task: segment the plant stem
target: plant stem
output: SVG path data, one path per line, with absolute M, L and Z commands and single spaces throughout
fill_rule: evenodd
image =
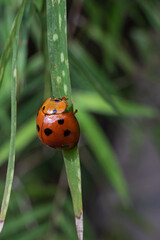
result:
M 71 88 L 69 72 L 68 56 L 67 43 L 67 35 L 66 4 L 66 0 L 47 0 L 47 28 L 48 46 L 50 65 L 51 78 L 52 88 L 52 92 L 54 97 L 62 97 L 64 96 L 68 98 L 68 111 L 73 111 L 71 97 Z M 83 239 L 83 216 L 82 203 L 81 180 L 81 176 L 79 155 L 77 146 L 75 148 L 68 151 L 63 151 L 63 155 L 66 169 L 67 176 L 72 198 L 75 216 L 75 220 L 76 224 L 78 239 L 81 240 Z
M 69 104 L 68 108 L 69 110 L 72 106 L 71 99 L 71 88 L 69 72 L 68 56 L 67 45 L 67 37 L 66 16 L 66 1 L 64 0 L 47 0 L 47 14 L 48 36 L 48 45 L 50 64 L 51 79 L 52 87 L 52 92 L 55 98 L 56 97 L 61 97 L 65 96 L 68 98 L 68 102 Z
M 10 198 L 12 185 L 14 173 L 15 157 L 15 137 L 16 133 L 17 113 L 17 98 L 16 100 L 17 92 L 17 59 L 18 47 L 19 35 L 17 34 L 14 42 L 13 49 L 12 65 L 11 88 L 11 130 L 10 145 L 9 158 L 7 172 L 5 187 L 3 199 L 1 208 L 0 219 L 1 225 L 5 224 L 4 223 L 8 207 Z
M 15 138 L 16 134 L 17 116 L 17 62 L 18 50 L 19 36 L 20 28 L 25 7 L 31 2 L 27 0 L 24 0 L 22 3 L 17 15 L 13 24 L 13 27 L 10 36 L 2 54 L 1 61 L 1 68 L 0 81 L 2 81 L 3 77 L 4 69 L 2 66 L 6 64 L 8 60 L 10 54 L 11 48 L 11 44 L 13 49 L 12 58 L 11 81 L 11 134 L 10 141 L 9 158 L 8 163 L 6 180 L 3 198 L 1 207 L 0 218 L 0 231 L 2 231 L 8 208 L 11 192 L 14 173 L 15 157 Z M 7 49 L 9 49 L 9 53 L 6 58 L 6 56 L 5 51 L 6 53 Z

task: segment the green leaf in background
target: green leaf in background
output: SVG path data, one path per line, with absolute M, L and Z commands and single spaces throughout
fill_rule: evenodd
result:
M 114 116 L 118 116 L 118 114 L 113 107 L 102 98 L 97 92 L 81 91 L 77 92 L 75 92 L 73 96 L 75 103 L 76 108 L 77 108 L 84 111 L 90 111 L 96 113 Z M 114 101 L 116 105 L 120 111 L 123 117 L 143 117 L 154 118 L 158 116 L 158 112 L 157 109 L 150 107 L 141 105 L 137 103 L 133 103 L 126 100 L 122 98 L 117 96 L 113 96 Z
M 48 216 L 52 209 L 52 204 L 46 204 L 39 206 L 34 209 L 31 210 L 24 214 L 22 214 L 16 219 L 10 219 L 10 220 L 7 224 L 7 229 L 2 232 L 1 236 L 9 238 L 11 234 L 12 235 L 15 234 L 17 231 L 20 232 L 21 228 L 22 230 L 26 223 L 27 224 L 31 223 L 32 221 L 39 220 L 46 218 Z
M 9 44 L 13 43 L 13 53 L 12 60 L 11 81 L 11 130 L 10 145 L 9 156 L 7 172 L 6 180 L 3 199 L 2 202 L 0 217 L 0 230 L 1 232 L 5 221 L 5 220 L 8 208 L 11 192 L 14 173 L 15 157 L 15 140 L 16 134 L 17 114 L 17 59 L 18 53 L 19 33 L 21 24 L 24 11 L 26 4 L 30 2 L 26 0 L 24 0 L 22 4 L 16 19 L 13 28 L 15 32 L 10 40 L 11 42 L 7 43 Z M 3 77 L 3 70 L 5 65 L 8 60 L 8 59 L 3 58 L 3 54 L 2 56 L 1 63 L 1 68 L 0 78 L 1 76 L 0 82 Z M 6 45 L 7 49 L 9 50 L 10 46 Z M 5 51 L 5 49 L 3 53 L 4 55 Z
M 35 0 L 34 3 L 38 10 L 41 11 L 43 6 L 43 0 Z
M 159 1 L 153 1 L 151 0 L 147 1 L 147 5 L 145 0 L 136 0 L 137 2 L 144 12 L 147 18 L 153 27 L 157 32 L 160 32 L 160 24 L 159 7 Z
M 24 11 L 24 10 L 26 6 L 29 2 L 30 1 L 23 1 L 15 19 L 13 23 L 12 29 L 10 34 L 3 51 L 1 56 L 0 67 L 0 86 L 1 86 L 3 78 L 4 73 L 9 59 L 10 57 L 11 52 L 14 44 L 13 45 L 18 29 L 20 29 L 21 24 Z
M 83 111 L 79 112 L 78 117 L 80 123 L 81 129 L 89 145 L 96 157 L 104 172 L 109 179 L 111 183 L 121 197 L 122 201 L 125 205 L 129 205 L 130 201 L 127 184 L 125 180 L 120 167 L 118 163 L 115 155 L 106 137 L 94 118 L 89 114 Z
M 30 240 L 41 239 L 42 236 L 47 234 L 51 227 L 51 224 L 47 223 L 43 223 L 45 224 L 39 224 L 39 226 L 35 228 L 30 229 L 30 231 L 25 231 L 24 233 L 18 234 L 16 235 L 18 236 L 14 236 L 14 240 Z M 8 240 L 13 240 L 13 237 L 9 237 L 11 238 L 8 238 Z
M 85 78 L 81 78 L 81 82 L 85 81 L 90 81 L 91 85 L 96 89 L 99 89 L 99 91 L 105 91 L 105 95 L 110 96 L 110 94 L 118 94 L 118 91 L 116 86 L 113 82 L 109 77 L 106 72 L 102 71 L 104 70 L 100 68 L 92 57 L 83 47 L 79 42 L 72 42 L 72 46 L 71 44 L 69 50 L 69 54 L 71 62 L 72 65 L 77 67 L 78 71 L 77 72 L 79 75 L 82 72 Z
M 15 142 L 16 153 L 18 153 L 25 149 L 25 148 L 29 143 L 33 141 L 33 140 L 36 136 L 37 133 L 36 132 L 35 124 L 36 120 L 36 116 L 35 116 L 29 120 L 29 121 L 24 124 L 23 125 L 17 132 L 16 137 L 16 144 Z M 9 141 L 7 141 L 1 146 L 0 151 L 1 152 L 0 157 L 0 165 L 2 165 L 7 159 L 7 158 L 9 151 Z
M 18 84 L 20 85 L 21 89 L 23 89 L 24 81 L 24 75 L 27 63 L 27 56 L 28 58 L 27 48 L 29 32 L 29 26 L 30 22 L 29 20 L 31 17 L 31 1 L 29 0 L 29 2 L 26 6 L 22 22 L 22 26 L 23 26 L 21 30 L 19 46 L 18 53 L 18 60 L 17 60 L 19 81 Z
M 116 91 L 116 87 L 111 83 L 107 76 L 108 75 L 103 75 L 102 71 L 99 70 L 96 66 L 94 62 L 89 55 L 89 54 L 86 53 L 80 45 L 81 44 L 74 43 L 70 49 L 71 64 L 77 68 L 77 72 L 80 72 L 82 76 L 82 80 L 81 81 L 84 79 L 89 82 L 92 87 L 101 95 L 102 95 L 105 100 L 110 103 L 111 106 L 118 112 L 119 112 L 119 110 L 116 105 L 110 93 L 114 91 L 115 92 Z M 103 77 L 99 78 L 99 76 L 100 75 Z

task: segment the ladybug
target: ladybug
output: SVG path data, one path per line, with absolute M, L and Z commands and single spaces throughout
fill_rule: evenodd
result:
M 79 138 L 80 134 L 80 130 L 78 122 L 74 114 L 78 111 L 77 110 L 73 113 L 74 112 L 66 112 L 67 107 L 68 105 L 66 96 L 61 98 L 49 98 L 44 102 L 39 111 L 37 117 L 37 130 L 38 136 L 43 143 L 53 148 L 58 149 L 62 149 L 67 150 L 71 149 L 77 145 Z

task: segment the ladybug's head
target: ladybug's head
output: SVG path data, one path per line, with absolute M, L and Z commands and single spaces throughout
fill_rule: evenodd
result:
M 66 109 L 68 105 L 67 100 L 67 98 L 65 97 L 61 97 L 63 98 L 48 98 L 44 103 L 41 108 L 42 108 L 43 113 L 46 114 L 50 115 L 53 114 L 58 114 L 63 113 Z

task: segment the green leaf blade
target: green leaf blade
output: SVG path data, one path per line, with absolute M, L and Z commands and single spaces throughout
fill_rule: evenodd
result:
M 47 0 L 47 26 L 48 48 L 50 64 L 50 68 L 52 88 L 52 93 L 54 97 L 62 97 L 64 96 L 68 98 L 68 111 L 73 111 L 70 80 L 69 71 L 67 43 L 66 5 L 66 1 L 56 0 L 55 1 Z M 77 233 L 79 240 L 83 240 L 83 217 L 82 204 L 81 181 L 80 172 L 79 155 L 77 147 L 73 149 L 68 151 L 63 151 L 63 155 L 67 174 L 68 181 L 72 197 L 73 204 L 74 208 Z
M 8 163 L 6 180 L 3 198 L 1 207 L 0 218 L 0 230 L 1 232 L 5 221 L 5 220 L 8 208 L 11 192 L 14 173 L 15 157 L 15 139 L 16 135 L 17 115 L 17 62 L 18 50 L 19 36 L 20 28 L 24 11 L 26 4 L 30 1 L 24 0 L 26 1 L 23 1 L 18 13 L 15 21 L 15 25 L 13 25 L 13 30 L 7 44 L 13 44 L 12 64 L 11 73 L 11 132 L 10 141 L 9 158 Z M 2 55 L 1 64 L 0 82 L 1 82 L 3 77 L 5 66 L 3 66 L 8 60 L 9 56 L 4 55 L 6 50 L 5 49 Z M 6 45 L 8 51 L 10 51 L 10 46 Z
M 13 23 L 12 29 L 10 35 L 2 53 L 0 63 L 0 87 L 2 83 L 5 70 L 10 57 L 14 41 L 16 37 L 17 31 L 19 31 L 22 20 L 23 15 L 24 11 L 25 8 L 29 1 L 23 1 L 23 2 L 20 7 L 17 15 Z
M 67 151 L 63 151 L 63 155 L 65 163 L 66 170 L 68 181 L 70 188 L 73 204 L 75 216 L 76 225 L 78 234 L 79 235 L 79 239 L 82 239 L 83 237 L 83 219 L 82 200 L 81 181 L 81 177 L 80 164 L 78 148 L 76 146 L 74 149 Z
M 129 197 L 127 184 L 125 180 L 115 155 L 107 139 L 98 125 L 95 119 L 90 114 L 80 111 L 79 116 L 80 125 L 82 129 L 84 135 L 89 145 L 96 157 L 104 172 L 109 179 L 112 185 L 116 190 L 119 194 L 123 203 L 127 206 L 130 202 L 130 198 Z
M 67 45 L 67 38 L 66 17 L 66 2 L 64 1 L 54 1 L 48 0 L 47 3 L 47 16 L 48 38 L 48 48 L 50 63 L 51 80 L 52 86 L 52 90 L 54 97 L 60 97 L 64 96 L 68 97 L 69 107 L 71 107 L 71 88 L 69 72 L 68 56 Z

